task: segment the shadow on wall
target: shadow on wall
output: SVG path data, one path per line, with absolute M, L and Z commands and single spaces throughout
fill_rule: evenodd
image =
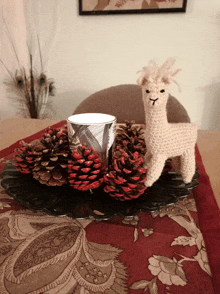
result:
M 202 129 L 216 130 L 220 130 L 220 83 L 216 83 L 202 88 L 202 89 L 205 94 L 205 101 L 203 113 L 202 118 Z
M 50 116 L 50 119 L 62 119 L 60 120 L 66 119 L 71 115 L 75 109 L 84 99 L 88 97 L 91 93 L 84 91 L 79 90 L 77 91 L 69 91 L 60 93 L 56 93 L 55 97 L 52 100 L 51 98 L 53 112 Z

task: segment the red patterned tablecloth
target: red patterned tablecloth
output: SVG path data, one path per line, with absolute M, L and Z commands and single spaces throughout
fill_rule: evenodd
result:
M 56 217 L 30 211 L 15 203 L 13 199 L 7 195 L 4 189 L 0 187 L 0 294 L 92 294 L 124 294 L 128 293 L 135 294 L 146 293 L 155 294 L 160 293 L 173 294 L 203 294 L 220 293 L 220 212 L 216 202 L 198 150 L 196 148 L 196 159 L 200 174 L 199 186 L 193 190 L 190 196 L 180 199 L 176 204 L 163 208 L 159 211 L 150 213 L 141 212 L 135 217 L 124 218 L 117 216 L 107 221 L 97 221 L 92 219 L 78 220 L 66 217 Z M 18 143 L 16 143 L 0 152 L 0 172 L 11 157 Z M 27 143 L 40 137 L 45 130 L 25 139 Z M 56 127 L 60 126 L 65 122 L 60 122 Z

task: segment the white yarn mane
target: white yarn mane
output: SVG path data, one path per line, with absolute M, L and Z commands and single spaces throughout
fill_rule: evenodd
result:
M 151 60 L 148 64 L 148 66 L 143 67 L 139 72 L 141 73 L 139 79 L 138 77 L 137 84 L 139 85 L 143 85 L 147 83 L 158 83 L 162 82 L 166 84 L 170 84 L 172 81 L 176 83 L 176 81 L 172 78 L 182 69 L 178 69 L 174 71 L 170 71 L 175 61 L 174 59 L 167 59 L 164 64 L 160 67 L 158 66 L 154 60 Z

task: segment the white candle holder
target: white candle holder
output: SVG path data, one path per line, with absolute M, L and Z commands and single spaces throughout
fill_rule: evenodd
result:
M 70 149 L 75 149 L 79 146 L 86 142 L 86 147 L 92 147 L 96 151 L 97 151 L 103 162 L 107 162 L 108 158 L 112 154 L 115 136 L 116 117 L 108 114 L 98 113 L 81 113 L 83 114 L 78 114 L 70 116 L 67 121 L 68 133 L 69 142 L 70 146 Z

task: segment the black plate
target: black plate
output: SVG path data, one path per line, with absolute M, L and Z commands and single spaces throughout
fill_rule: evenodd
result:
M 180 175 L 174 172 L 164 173 L 152 187 L 146 189 L 144 194 L 137 199 L 124 201 L 119 201 L 111 197 L 103 191 L 103 186 L 91 191 L 82 192 L 71 187 L 66 184 L 60 187 L 55 187 L 43 185 L 33 178 L 32 175 L 21 173 L 15 169 L 11 160 L 5 167 L 1 174 L 2 180 L 1 184 L 6 190 L 7 194 L 13 197 L 15 201 L 23 205 L 33 211 L 39 211 L 58 216 L 64 215 L 74 218 L 85 218 L 94 217 L 97 219 L 109 219 L 116 215 L 124 216 L 132 216 L 136 215 L 141 211 L 148 212 L 158 210 L 162 207 L 175 203 L 180 197 L 184 197 L 190 195 L 190 190 L 198 185 L 199 172 L 196 172 L 192 181 L 190 184 L 185 185 Z

